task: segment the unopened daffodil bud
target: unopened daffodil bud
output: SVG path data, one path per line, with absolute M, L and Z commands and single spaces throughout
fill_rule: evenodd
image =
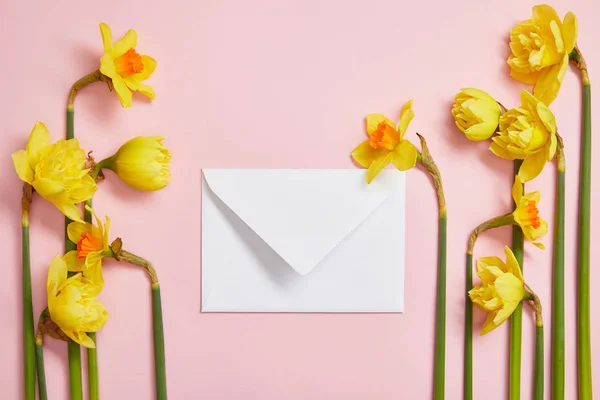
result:
M 492 138 L 493 142 L 490 147 L 491 151 L 499 157 L 510 160 L 519 159 L 524 160 L 520 168 L 518 175 L 522 182 L 526 182 L 538 176 L 548 161 L 552 160 L 556 152 L 557 146 L 557 129 L 554 114 L 546 105 L 524 89 L 521 93 L 521 106 L 509 110 L 500 117 L 500 133 Z
M 80 147 L 77 139 L 66 140 L 62 139 L 52 144 L 49 131 L 43 123 L 38 121 L 32 130 L 25 150 L 20 150 L 12 154 L 13 163 L 16 171 L 21 180 L 32 185 L 36 192 L 52 203 L 64 214 L 72 220 L 81 221 L 81 214 L 79 209 L 75 204 L 79 203 L 91 198 L 97 189 L 95 180 L 88 174 L 89 170 L 84 168 L 87 161 L 86 152 Z
M 132 139 L 121 146 L 115 155 L 99 163 L 100 167 L 109 169 L 115 172 L 125 183 L 134 188 L 143 191 L 153 191 L 158 190 L 164 187 L 170 182 L 171 176 L 169 166 L 171 155 L 169 151 L 162 143 L 165 137 L 149 137 L 141 136 Z
M 151 76 L 156 67 L 156 61 L 152 58 L 146 55 L 141 55 L 136 52 L 137 40 L 137 34 L 135 30 L 129 30 L 124 37 L 113 44 L 112 33 L 110 27 L 104 23 L 100 23 L 100 29 L 104 47 L 104 53 L 100 61 L 100 72 L 111 79 L 115 92 L 116 92 L 123 107 L 130 107 L 132 104 L 132 91 L 138 91 L 151 99 L 156 98 L 153 89 L 149 86 L 142 83 Z
M 86 332 L 97 332 L 104 326 L 108 319 L 108 314 L 104 305 L 99 302 L 97 297 L 101 289 L 80 273 L 67 278 L 67 264 L 61 256 L 56 256 L 52 261 L 49 268 L 47 281 L 48 309 L 52 319 L 69 338 L 83 346 L 90 348 L 95 348 L 94 341 L 88 336 Z
M 536 246 L 542 249 L 545 248 L 543 244 L 535 241 L 537 239 L 545 235 L 548 231 L 548 223 L 539 216 L 539 211 L 537 207 L 539 203 L 541 195 L 539 191 L 523 194 L 523 186 L 521 181 L 517 175 L 512 190 L 512 194 L 516 207 L 513 213 L 514 222 L 521 227 L 524 236 Z
M 481 279 L 482 283 L 469 291 L 469 295 L 473 303 L 488 313 L 487 318 L 480 332 L 481 336 L 495 329 L 511 316 L 518 305 L 528 294 L 525 288 L 524 279 L 519 265 L 513 253 L 509 247 L 505 247 L 506 263 L 497 257 L 483 257 L 477 261 L 477 274 Z
M 495 99 L 484 91 L 473 88 L 464 88 L 455 97 L 452 112 L 453 117 L 457 126 L 466 136 L 469 140 L 478 141 L 489 139 L 496 131 L 498 127 L 501 110 L 499 105 Z
M 548 5 L 538 5 L 533 7 L 531 19 L 521 22 L 510 31 L 510 44 L 511 54 L 507 62 L 510 67 L 510 75 L 515 79 L 522 82 L 535 85 L 533 91 L 534 96 L 549 105 L 556 97 L 559 91 L 569 63 L 569 54 L 574 49 L 577 39 L 577 20 L 575 15 L 570 12 L 566 14 L 562 22 L 554 9 Z
M 407 127 L 414 116 L 414 112 L 412 108 L 413 101 L 409 100 L 402 108 L 399 122 L 397 126 L 396 124 L 386 117 L 380 114 L 369 114 L 366 118 L 366 126 L 369 139 L 363 142 L 353 150 L 352 155 L 353 159 L 362 166 L 367 168 L 366 178 L 366 182 L 369 183 L 382 171 L 384 167 L 391 163 L 400 171 L 404 171 L 410 169 L 415 166 L 417 158 L 417 149 L 412 143 L 404 138 Z

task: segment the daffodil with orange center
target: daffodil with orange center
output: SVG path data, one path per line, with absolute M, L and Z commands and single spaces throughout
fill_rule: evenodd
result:
M 74 272 L 82 272 L 84 277 L 88 279 L 101 288 L 103 287 L 102 264 L 102 258 L 110 255 L 108 239 L 110 223 L 110 219 L 107 216 L 104 226 L 92 208 L 85 206 L 89 211 L 93 213 L 97 226 L 86 222 L 73 222 L 68 225 L 67 230 L 69 240 L 76 244 L 77 249 L 69 252 L 64 256 L 69 271 Z
M 366 179 L 367 183 L 371 183 L 374 178 L 382 171 L 384 167 L 391 163 L 400 171 L 405 171 L 415 166 L 417 158 L 417 150 L 413 144 L 404 138 L 406 130 L 410 122 L 414 117 L 414 112 L 412 108 L 413 101 L 409 100 L 403 107 L 400 116 L 400 120 L 397 126 L 389 119 L 383 115 L 379 114 L 369 114 L 366 118 L 366 126 L 369 139 L 365 141 L 355 148 L 352 153 L 353 159 L 359 164 L 367 169 Z
M 135 30 L 129 30 L 124 37 L 113 44 L 111 30 L 107 24 L 101 22 L 100 27 L 104 48 L 104 53 L 100 61 L 100 72 L 111 79 L 114 88 L 123 107 L 129 107 L 132 103 L 132 91 L 138 91 L 151 99 L 156 98 L 153 89 L 149 86 L 142 83 L 150 77 L 156 68 L 156 61 L 151 57 L 137 53 L 136 49 L 137 43 L 137 34 Z
M 541 195 L 539 191 L 525 194 L 523 192 L 522 182 L 517 175 L 512 190 L 512 195 L 515 202 L 516 208 L 513 214 L 514 222 L 520 226 L 523 232 L 524 236 L 536 246 L 542 249 L 546 247 L 541 243 L 535 241 L 539 238 L 545 235 L 548 231 L 548 225 L 546 221 L 539 217 L 539 211 L 537 206 L 539 203 Z

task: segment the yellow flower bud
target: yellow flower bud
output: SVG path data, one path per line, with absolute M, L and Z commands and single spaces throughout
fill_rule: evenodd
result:
M 499 135 L 494 136 L 490 149 L 493 153 L 502 158 L 510 160 L 519 159 L 524 160 L 518 175 L 522 182 L 527 182 L 540 174 L 546 163 L 554 157 L 557 147 L 557 130 L 555 118 L 552 112 L 544 103 L 537 99 L 524 89 L 521 93 L 522 106 L 509 110 L 500 117 L 500 130 Z
M 171 158 L 171 154 L 167 148 L 162 144 L 164 137 L 145 137 L 141 136 L 130 140 L 121 146 L 117 153 L 108 159 L 101 161 L 101 167 L 110 169 L 116 173 L 125 183 L 134 188 L 143 191 L 153 191 L 158 190 L 164 187 L 170 182 L 171 176 L 169 168 L 169 163 Z
M 52 261 L 49 268 L 47 283 L 48 307 L 51 318 L 69 338 L 83 346 L 94 349 L 95 345 L 86 332 L 97 332 L 104 326 L 108 319 L 108 314 L 104 306 L 96 299 L 101 289 L 80 273 L 67 278 L 67 264 L 61 256 L 56 256 Z
M 31 184 L 37 193 L 47 200 L 51 202 L 68 217 L 75 221 L 81 221 L 81 212 L 75 204 L 91 198 L 97 189 L 95 181 L 88 173 L 89 169 L 84 169 L 87 159 L 85 151 L 79 147 L 78 139 L 59 140 L 53 144 L 50 143 L 50 134 L 44 124 L 38 121 L 32 130 L 25 150 L 20 150 L 12 154 L 14 166 L 19 177 L 25 182 Z
M 577 39 L 577 21 L 575 15 L 570 12 L 566 14 L 562 23 L 553 7 L 547 5 L 538 5 L 533 7 L 531 19 L 521 22 L 510 31 L 510 42 L 511 54 L 507 62 L 510 67 L 510 74 L 514 79 L 529 84 L 534 84 L 533 95 L 546 104 L 550 104 L 556 97 L 559 91 L 569 63 L 569 53 L 574 49 Z
M 491 96 L 485 92 L 474 88 L 464 88 L 455 97 L 452 113 L 457 126 L 466 136 L 469 140 L 479 141 L 489 139 L 495 132 L 499 124 L 500 112 L 500 108 L 496 100 Z
M 481 336 L 495 329 L 508 319 L 518 305 L 527 295 L 520 267 L 515 257 L 510 248 L 505 246 L 506 263 L 497 257 L 486 257 L 482 258 L 477 261 L 477 273 L 482 281 L 481 285 L 476 286 L 468 292 L 473 303 L 489 313 L 487 318 L 480 332 Z

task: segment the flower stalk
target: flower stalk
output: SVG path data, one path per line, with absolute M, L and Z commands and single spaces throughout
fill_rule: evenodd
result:
M 32 297 L 31 278 L 30 253 L 29 215 L 33 191 L 32 186 L 24 182 L 22 196 L 22 219 L 21 223 L 22 229 L 22 301 L 23 323 L 23 343 L 24 365 L 24 394 L 26 400 L 35 400 L 35 383 L 36 379 L 35 360 L 35 346 Z
M 554 240 L 553 267 L 552 294 L 552 320 L 551 329 L 552 351 L 551 355 L 552 359 L 552 400 L 564 400 L 565 382 L 565 315 L 564 278 L 565 274 L 564 267 L 564 240 L 565 232 L 564 228 L 565 220 L 565 168 L 564 145 L 561 137 L 557 135 L 558 141 L 558 146 L 556 155 L 557 169 Z
M 591 348 L 590 327 L 590 199 L 591 173 L 591 86 L 586 63 L 579 49 L 576 45 L 574 49 L 570 54 L 570 58 L 573 64 L 580 70 L 582 86 L 582 126 L 580 152 L 579 201 L 578 259 L 577 292 L 577 343 L 578 365 L 578 391 L 580 400 L 592 400 Z
M 520 400 L 521 375 L 522 320 L 522 304 L 519 304 L 510 317 L 509 344 L 509 400 Z M 513 226 L 512 237 L 512 251 L 523 273 L 523 260 L 524 238 L 522 229 L 518 226 Z M 514 160 L 514 175 L 518 174 L 523 160 Z
M 122 249 L 122 241 L 118 237 L 110 246 L 113 256 L 117 261 L 129 263 L 143 268 L 149 276 L 151 280 L 152 304 L 153 330 L 154 351 L 155 365 L 155 376 L 156 396 L 157 400 L 167 400 L 166 374 L 165 354 L 164 345 L 164 334 L 161 299 L 160 286 L 156 271 L 151 263 L 147 260 L 134 254 Z
M 40 316 L 38 324 L 38 328 L 36 336 L 35 346 L 36 360 L 37 371 L 38 389 L 38 396 L 39 400 L 47 400 L 47 390 L 46 385 L 45 366 L 43 352 L 44 320 L 50 317 L 47 307 Z
M 534 391 L 533 400 L 543 400 L 544 396 L 544 335 L 542 313 L 542 306 L 539 297 L 534 293 L 531 290 L 526 284 L 525 286 L 528 297 L 526 299 L 533 310 L 535 314 L 536 334 L 534 373 Z
M 417 159 L 431 176 L 435 188 L 438 201 L 439 214 L 438 227 L 438 258 L 437 281 L 436 308 L 435 339 L 434 364 L 434 400 L 440 400 L 444 399 L 445 393 L 445 350 L 446 316 L 446 243 L 447 221 L 447 211 L 441 176 L 439 169 L 431 156 L 424 137 L 418 134 L 421 144 L 422 152 L 418 154 Z

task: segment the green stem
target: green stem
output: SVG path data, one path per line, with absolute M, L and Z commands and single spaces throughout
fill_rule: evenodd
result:
M 521 363 L 522 321 L 522 303 L 520 303 L 515 310 L 510 318 L 509 347 L 509 400 L 516 400 L 520 399 Z M 518 226 L 513 226 L 512 237 L 512 250 L 519 265 L 523 268 L 523 255 L 524 239 L 522 229 Z M 517 175 L 523 160 L 514 160 L 514 171 L 513 176 Z
M 87 348 L 88 368 L 88 380 L 89 400 L 99 400 L 100 396 L 99 391 L 98 364 L 97 355 L 98 344 L 96 334 L 95 332 L 87 332 L 88 336 L 92 339 L 96 346 L 95 348 Z M 86 207 L 84 210 L 84 221 L 92 224 L 92 214 Z M 88 199 L 86 202 L 86 206 L 92 207 L 92 199 Z
M 36 361 L 38 380 L 38 394 L 39 400 L 47 400 L 46 378 L 45 375 L 45 366 L 43 352 L 43 343 L 42 339 L 43 335 L 41 331 L 38 331 L 35 347 Z M 41 317 L 40 322 L 41 324 Z
M 591 93 L 590 82 L 585 61 L 577 46 L 570 56 L 581 72 L 582 88 L 582 126 L 580 151 L 579 204 L 578 259 L 578 270 L 577 283 L 578 287 L 577 300 L 577 342 L 578 364 L 578 384 L 579 400 L 592 400 L 591 348 L 590 327 L 590 201 L 591 167 Z
M 32 196 L 32 189 L 30 185 L 25 183 L 23 187 L 22 210 L 22 295 L 23 329 L 24 378 L 24 396 L 26 400 L 35 400 L 35 383 L 36 379 L 35 360 L 35 343 L 31 280 L 30 253 L 29 218 L 29 213 Z
M 155 368 L 156 392 L 157 400 L 167 400 L 166 375 L 165 355 L 164 344 L 164 335 L 162 311 L 160 287 L 158 282 L 152 285 L 152 305 L 153 327 L 154 346 Z
M 534 388 L 534 400 L 543 400 L 544 392 L 544 334 L 543 325 L 536 325 L 536 333 L 535 356 Z
M 434 387 L 435 393 L 434 399 L 439 400 L 444 399 L 445 390 L 445 351 L 446 317 L 446 242 L 447 222 L 446 215 L 442 214 L 439 218 L 438 247 L 438 268 L 436 306 L 436 320 L 435 343 L 435 365 L 434 377 L 435 383 Z
M 565 164 L 562 140 L 559 138 L 559 145 L 557 153 L 557 177 L 556 188 L 554 253 L 553 254 L 552 313 L 551 331 L 552 349 L 552 390 L 551 392 L 553 400 L 564 400 L 565 384 L 565 307 L 564 303 L 565 299 L 564 294 L 564 260 L 565 186 Z
M 473 276 L 472 269 L 473 257 L 472 253 L 467 253 L 466 258 L 466 285 L 465 312 L 464 350 L 464 368 L 463 372 L 464 376 L 464 400 L 473 400 L 473 328 L 473 306 L 471 301 L 468 296 L 468 292 L 473 288 Z
M 68 358 L 69 372 L 70 392 L 71 400 L 83 400 L 81 361 L 81 355 L 80 346 L 76 343 L 72 341 L 68 341 Z M 74 138 L 74 111 L 71 104 L 67 109 L 67 129 L 66 138 L 70 139 Z M 67 232 L 68 223 L 73 222 L 67 217 L 65 217 L 65 253 L 76 249 L 76 245 L 69 240 Z M 69 275 L 74 275 L 70 271 Z

